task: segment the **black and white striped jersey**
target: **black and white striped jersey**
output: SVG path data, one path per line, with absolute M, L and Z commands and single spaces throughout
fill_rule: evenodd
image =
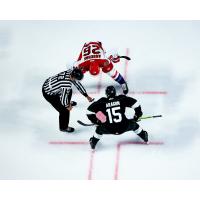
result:
M 51 95 L 59 95 L 60 97 L 61 104 L 66 107 L 67 107 L 69 103 L 68 100 L 68 95 L 72 89 L 72 83 L 73 83 L 80 93 L 86 97 L 87 95 L 87 93 L 85 89 L 79 81 L 70 79 L 70 75 L 72 71 L 72 69 L 70 69 L 65 71 L 64 71 L 54 76 L 50 77 L 44 82 L 43 89 L 46 94 Z

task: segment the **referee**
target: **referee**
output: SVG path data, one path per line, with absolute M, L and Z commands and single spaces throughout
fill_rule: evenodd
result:
M 72 111 L 72 106 L 74 106 L 78 103 L 71 101 L 72 91 L 72 84 L 76 86 L 80 93 L 87 98 L 89 102 L 92 102 L 93 100 L 87 93 L 85 89 L 79 81 L 83 79 L 83 74 L 81 70 L 77 68 L 73 68 L 62 72 L 54 76 L 48 78 L 44 83 L 42 87 L 42 92 L 44 97 L 59 113 L 59 125 L 60 131 L 67 132 L 72 132 L 76 129 L 68 126 L 69 122 L 70 114 L 71 109 Z

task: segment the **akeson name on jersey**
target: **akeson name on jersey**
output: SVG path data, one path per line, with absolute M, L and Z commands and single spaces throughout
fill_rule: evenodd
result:
M 116 102 L 110 102 L 106 104 L 106 108 L 112 107 L 115 106 L 120 106 L 120 102 L 118 101 L 114 101 Z

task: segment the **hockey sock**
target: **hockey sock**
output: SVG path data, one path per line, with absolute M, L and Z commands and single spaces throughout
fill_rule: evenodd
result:
M 121 85 L 125 83 L 125 81 L 121 74 L 118 72 L 118 76 L 115 78 L 113 79 Z
M 111 76 L 114 80 L 120 84 L 120 85 L 125 83 L 125 81 L 121 74 L 116 70 L 114 75 L 112 76 Z
M 139 128 L 133 131 L 137 134 L 141 133 L 143 129 L 141 127 L 137 127 Z
M 103 135 L 98 134 L 95 132 L 93 136 L 94 138 L 95 136 L 95 138 L 100 140 L 102 136 Z
M 107 73 L 110 77 L 120 84 L 120 85 L 126 83 L 124 79 L 120 73 L 116 70 L 114 68 L 109 72 Z

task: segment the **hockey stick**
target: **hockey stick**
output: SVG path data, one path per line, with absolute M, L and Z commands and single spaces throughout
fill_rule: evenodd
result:
M 162 115 L 156 115 L 152 116 L 147 116 L 139 118 L 137 122 L 142 121 L 140 120 L 146 119 L 155 118 L 162 117 Z M 81 125 L 86 126 L 92 126 L 96 124 L 91 123 L 93 124 L 88 124 L 83 122 L 79 120 L 76 121 Z
M 131 60 L 131 58 L 127 56 L 119 56 L 119 58 L 123 58 L 127 60 Z
M 137 120 L 147 119 L 151 118 L 155 118 L 162 117 L 162 115 L 152 115 L 154 116 L 149 116 L 141 117 Z
M 154 116 L 149 116 L 141 117 L 136 121 L 138 122 L 144 119 L 156 118 L 161 117 L 163 116 L 161 115 L 152 115 Z
M 88 124 L 83 122 L 79 120 L 76 121 L 81 125 L 86 126 L 92 126 L 96 124 L 91 123 L 93 124 Z

